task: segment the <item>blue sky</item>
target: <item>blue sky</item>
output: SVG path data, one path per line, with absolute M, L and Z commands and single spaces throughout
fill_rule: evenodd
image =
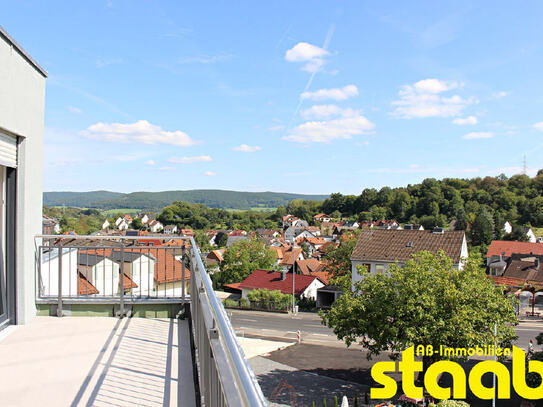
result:
M 520 173 L 525 154 L 530 175 L 543 165 L 543 24 L 543 3 L 536 1 L 367 2 L 355 1 L 321 2 L 307 1 L 239 2 L 111 1 L 99 2 L 3 1 L 1 25 L 50 73 L 47 82 L 45 124 L 44 191 L 105 189 L 125 192 L 204 188 L 311 193 L 359 193 L 364 187 L 399 186 L 418 182 L 427 177 L 469 177 Z

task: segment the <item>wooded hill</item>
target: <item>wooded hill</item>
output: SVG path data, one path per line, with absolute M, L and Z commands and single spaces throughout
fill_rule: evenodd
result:
M 275 208 L 281 206 L 287 206 L 291 200 L 298 199 L 322 201 L 328 197 L 327 195 L 313 195 L 267 192 L 246 192 L 222 190 L 189 190 L 185 191 L 135 192 L 126 194 L 107 191 L 73 192 L 44 192 L 44 206 L 61 206 L 102 209 L 136 209 L 150 211 L 159 211 L 176 201 L 180 201 L 192 203 L 200 203 L 212 208 L 235 209 L 244 210 L 260 208 Z

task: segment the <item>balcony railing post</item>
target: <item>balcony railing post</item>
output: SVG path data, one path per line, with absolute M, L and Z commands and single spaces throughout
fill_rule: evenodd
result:
M 63 246 L 61 241 L 58 246 L 59 253 L 58 256 L 59 265 L 58 268 L 58 293 L 57 312 L 57 316 L 62 318 L 63 314 L 62 293 L 62 276 L 63 272 L 62 268 L 63 262 L 62 263 Z
M 185 274 L 186 276 L 185 269 L 185 243 L 183 240 L 182 245 L 182 255 L 181 259 L 182 267 L 182 274 L 181 278 L 182 282 L 181 286 L 182 308 L 186 307 L 185 306 L 185 295 L 186 297 L 185 286 L 186 282 L 185 281 Z
M 119 279 L 120 279 L 119 283 L 120 291 L 119 312 L 119 317 L 122 319 L 124 316 L 124 245 L 122 245 L 120 249 L 120 266 Z

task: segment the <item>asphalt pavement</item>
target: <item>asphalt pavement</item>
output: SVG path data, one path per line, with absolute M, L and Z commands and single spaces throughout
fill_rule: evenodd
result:
M 338 340 L 331 329 L 321 324 L 321 318 L 317 313 L 301 312 L 296 315 L 265 312 L 227 309 L 227 312 L 236 331 L 242 336 L 267 338 L 277 340 L 291 341 L 297 339 L 297 331 L 301 330 L 302 342 L 312 344 L 328 346 L 345 346 L 343 341 Z M 534 338 L 543 331 L 543 320 L 529 320 L 521 322 L 516 328 L 518 339 L 515 345 L 526 350 L 530 339 L 534 340 L 536 350 L 540 350 Z M 350 347 L 357 349 L 356 344 Z

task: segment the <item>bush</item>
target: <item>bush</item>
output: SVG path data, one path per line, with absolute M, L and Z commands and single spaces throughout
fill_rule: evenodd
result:
M 238 302 L 236 300 L 230 299 L 225 299 L 223 302 L 223 303 L 225 307 L 236 308 L 238 307 Z
M 248 300 L 245 298 L 241 298 L 239 301 L 239 306 L 242 308 L 250 308 L 250 304 Z
M 457 400 L 443 400 L 437 404 L 437 407 L 469 407 L 471 406 L 467 403 L 463 401 Z
M 249 292 L 247 296 L 249 300 L 257 308 L 263 308 L 272 310 L 277 309 L 286 309 L 291 301 L 291 296 L 287 294 L 282 294 L 280 290 L 255 289 Z
M 316 301 L 312 299 L 304 297 L 302 297 L 298 300 L 297 305 L 299 306 L 300 310 L 306 311 L 310 311 L 315 309 L 316 307 Z

